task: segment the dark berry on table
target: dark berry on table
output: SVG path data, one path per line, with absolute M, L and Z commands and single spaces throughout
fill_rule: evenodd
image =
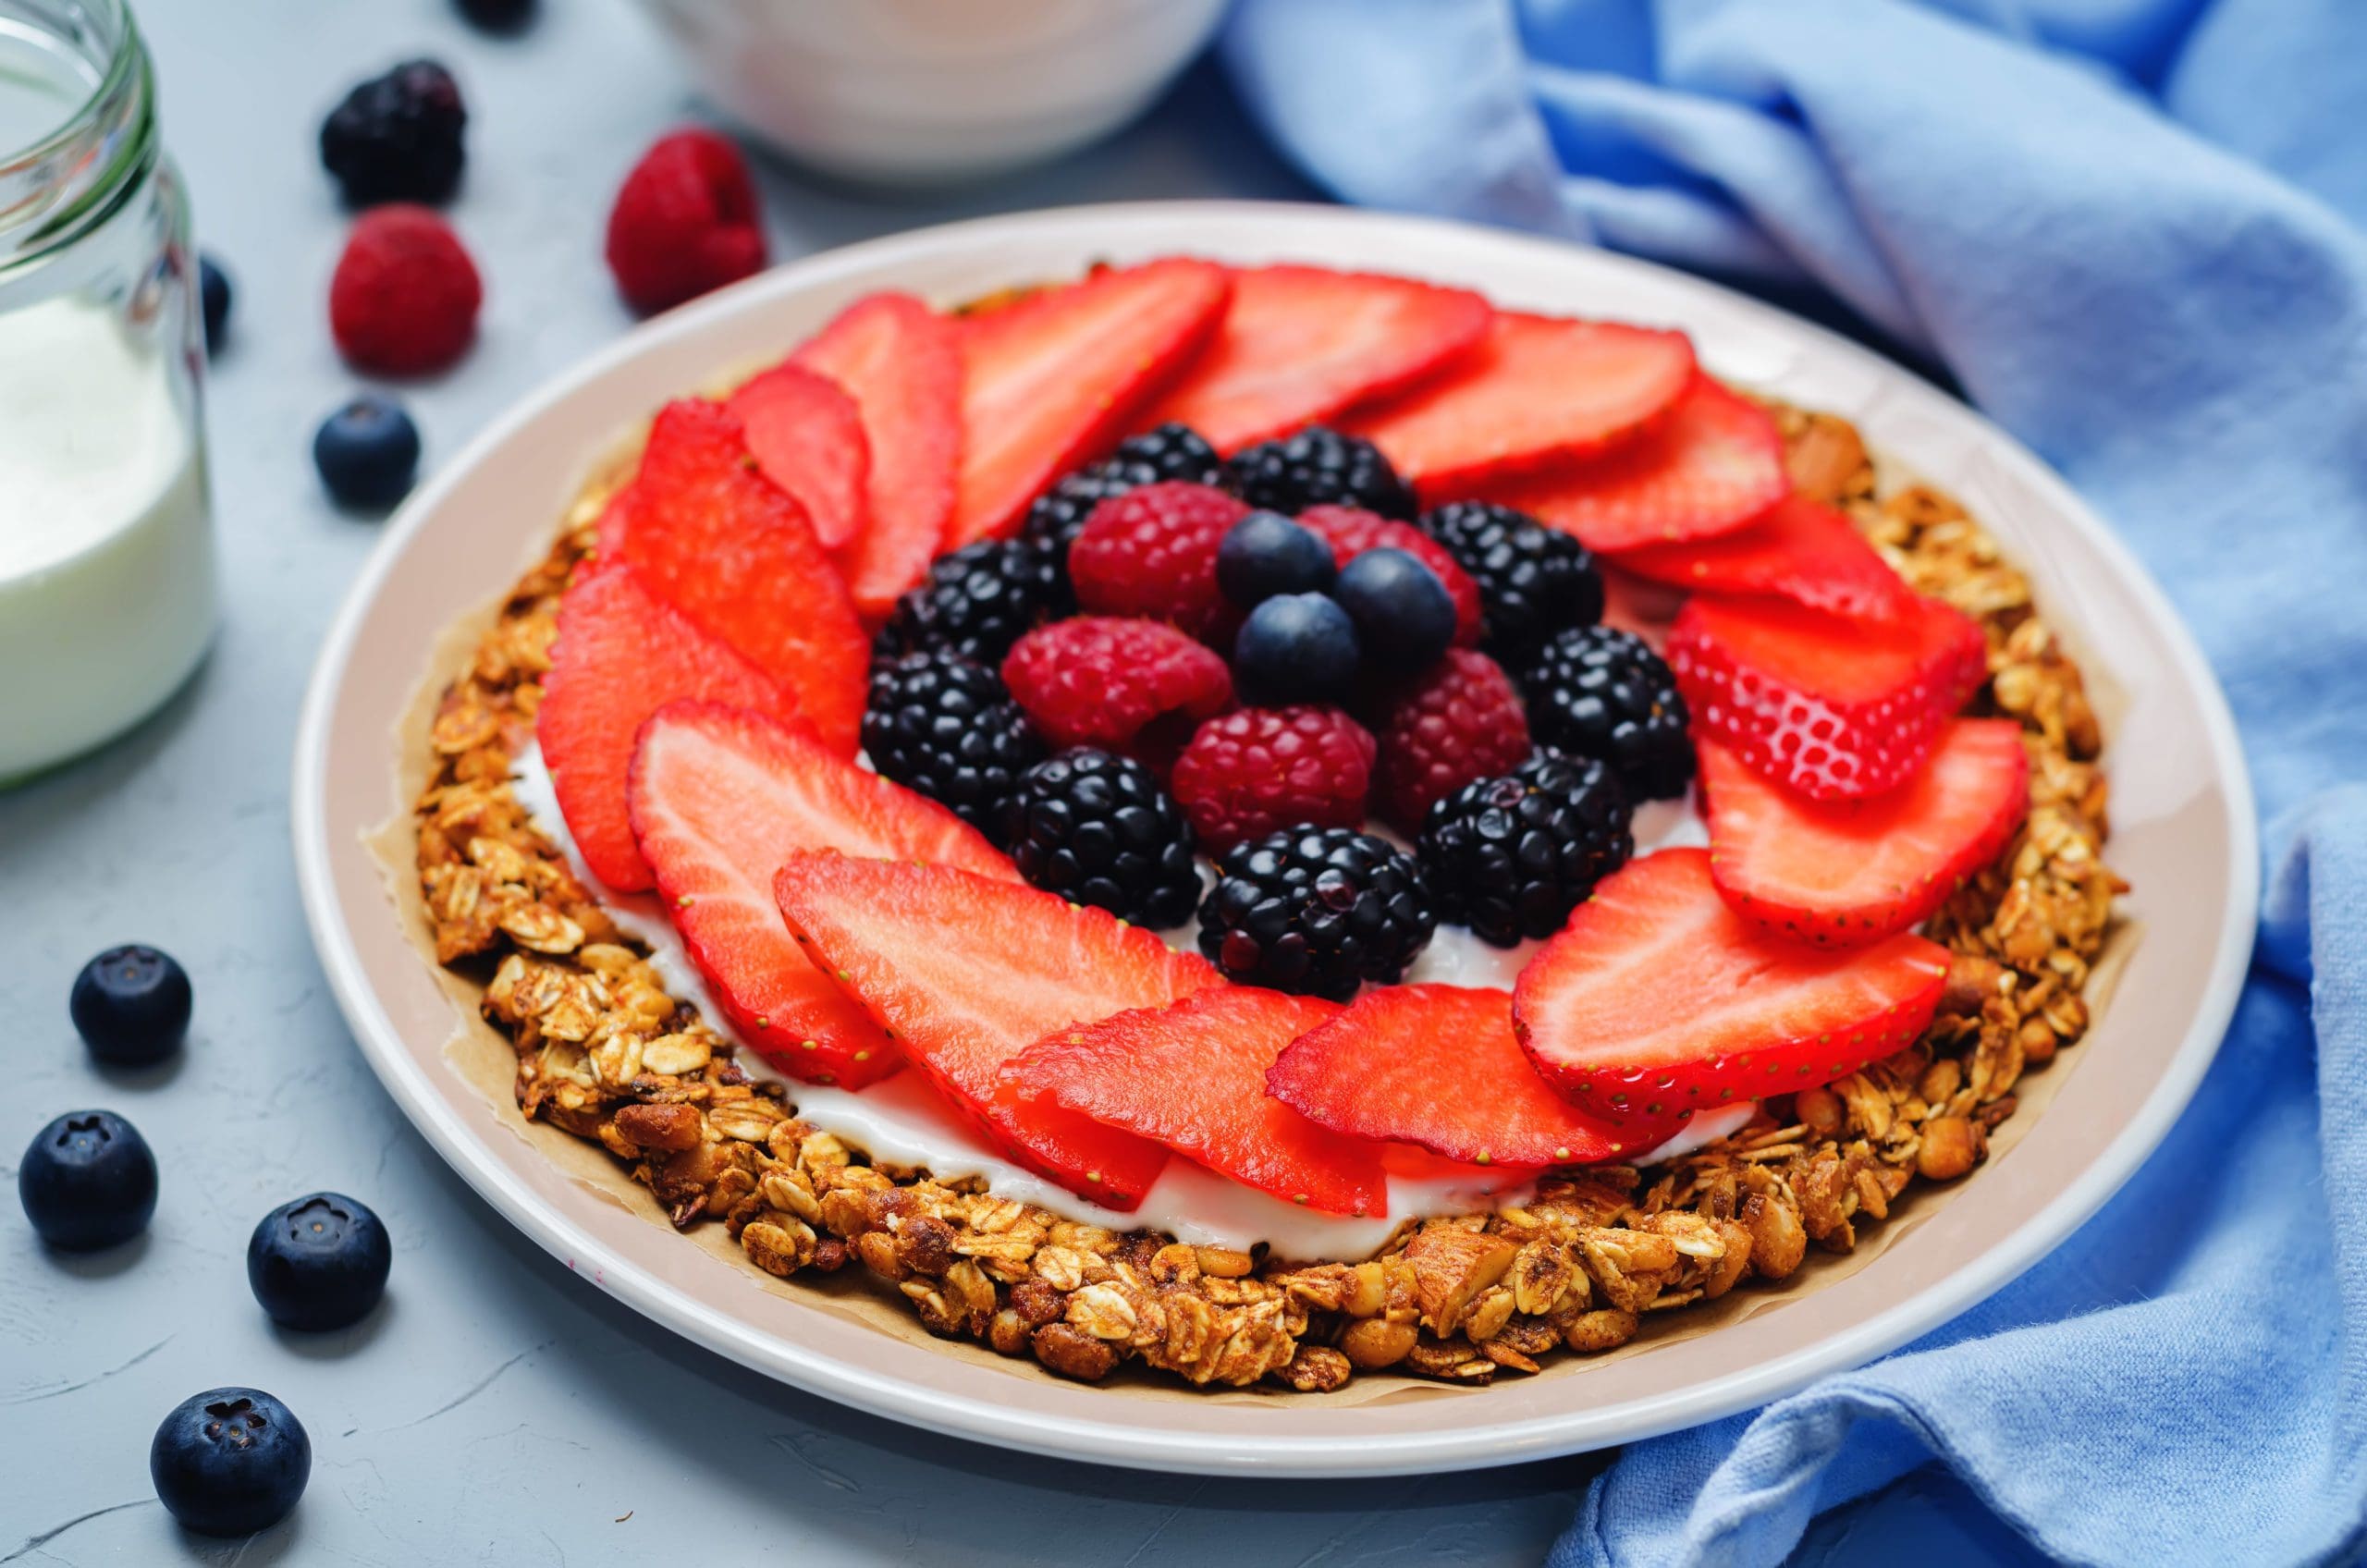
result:
M 89 1050 L 99 1060 L 121 1065 L 148 1065 L 162 1060 L 178 1049 L 185 1037 L 192 1009 L 192 989 L 185 970 L 168 955 L 149 946 L 129 945 L 110 949 L 90 961 L 77 975 L 70 993 L 69 1012 Z
M 158 1188 L 157 1166 L 147 1144 L 132 1125 L 111 1111 L 91 1110 L 59 1116 L 38 1133 L 26 1149 L 17 1175 L 20 1202 L 37 1234 L 52 1246 L 69 1251 L 95 1250 L 129 1240 L 144 1231 L 154 1210 Z
M 1424 668 L 1444 653 L 1454 638 L 1457 623 L 1456 607 L 1445 586 L 1428 566 L 1405 550 L 1383 546 L 1355 556 L 1341 568 L 1331 594 L 1354 622 L 1368 660 L 1378 668 L 1409 671 Z
M 983 665 L 942 650 L 916 652 L 874 665 L 862 731 L 864 746 L 877 772 L 944 804 L 991 839 L 1000 833 L 1002 804 L 1013 794 L 1020 775 L 1044 756 L 1042 741 L 999 676 Z
M 209 357 L 218 351 L 224 340 L 233 296 L 232 288 L 227 274 L 212 256 L 201 254 L 199 261 L 200 292 L 204 346 Z
M 459 10 L 472 24 L 487 32 L 505 34 L 521 31 L 533 19 L 536 10 L 536 0 L 456 0 Z
M 1599 621 L 1605 603 L 1602 578 L 1590 552 L 1575 538 L 1511 508 L 1478 500 L 1445 504 L 1424 516 L 1420 524 L 1478 585 L 1484 605 L 1487 646 L 1501 658 L 1518 658 L 1557 631 Z
M 1191 427 L 1171 422 L 1121 442 L 1109 456 L 1062 477 L 1033 503 L 1023 524 L 1022 536 L 1052 548 L 1061 559 L 1098 502 L 1147 484 L 1171 480 L 1214 486 L 1223 483 L 1223 463 L 1210 445 Z
M 336 1193 L 316 1193 L 273 1209 L 254 1229 L 247 1252 L 248 1279 L 257 1300 L 273 1320 L 288 1329 L 317 1331 L 345 1328 L 365 1317 L 383 1296 L 391 1263 L 391 1242 L 385 1226 L 369 1207 Z
M 1417 513 L 1413 491 L 1373 444 L 1323 426 L 1309 426 L 1292 435 L 1245 448 L 1232 458 L 1226 467 L 1233 487 L 1250 506 L 1293 514 L 1318 503 L 1357 507 L 1385 517 L 1410 521 Z
M 456 81 L 439 62 L 417 58 L 355 86 L 324 122 L 320 135 L 321 161 L 340 184 L 347 203 L 360 207 L 395 200 L 441 203 L 456 190 L 464 166 L 463 133 L 468 116 Z
M 1176 761 L 1170 784 L 1205 853 L 1220 855 L 1236 844 L 1293 826 L 1361 826 L 1367 815 L 1376 750 L 1374 737 L 1343 711 L 1328 706 L 1305 705 L 1283 708 L 1242 708 L 1203 722 Z
M 937 557 L 922 582 L 901 595 L 874 642 L 875 658 L 891 658 L 920 650 L 948 650 L 988 665 L 999 664 L 1020 636 L 1036 627 L 1066 615 L 1072 608 L 1064 571 L 1048 550 L 1024 541 L 982 540 Z
M 1342 604 L 1321 594 L 1304 593 L 1266 599 L 1250 612 L 1233 641 L 1234 682 L 1245 701 L 1263 705 L 1331 702 L 1343 697 L 1355 680 L 1360 663 L 1360 640 L 1356 627 Z
M 1098 750 L 1081 749 L 1060 753 L 1026 770 L 1004 807 L 1002 839 L 1023 875 L 1035 886 L 1157 930 L 1188 920 L 1202 892 L 1192 834 L 1176 802 L 1144 764 Z
M 181 1525 L 199 1534 L 224 1537 L 249 1536 L 279 1523 L 296 1507 L 309 1478 L 313 1453 L 307 1432 L 287 1406 L 271 1394 L 247 1388 L 218 1388 L 194 1395 L 175 1408 L 157 1427 L 150 1451 L 151 1477 L 160 1501 Z
M 1201 952 L 1234 981 L 1346 1001 L 1363 982 L 1395 983 L 1431 938 L 1437 922 L 1425 874 L 1414 858 L 1377 837 L 1344 827 L 1289 828 L 1236 846 L 1222 857 L 1219 880 L 1201 904 Z
M 1686 707 L 1669 668 L 1640 638 L 1626 631 L 1599 625 L 1566 629 L 1547 640 L 1519 674 L 1532 736 L 1538 742 L 1576 756 L 1597 757 L 1607 763 L 1630 795 L 1637 799 L 1669 799 L 1683 794 L 1695 771 Z
M 1225 536 L 1218 551 L 1218 581 L 1229 600 L 1245 610 L 1270 598 L 1284 594 L 1325 592 L 1331 588 L 1338 573 L 1331 547 L 1319 535 L 1277 512 L 1259 510 L 1245 515 Z
M 384 509 L 400 499 L 411 488 L 422 447 L 418 430 L 399 403 L 381 394 L 363 394 L 340 408 L 321 424 L 313 440 L 313 459 L 325 486 L 339 505 L 366 509 Z
M 1631 801 L 1609 768 L 1600 761 L 1539 751 L 1506 775 L 1477 780 L 1433 804 L 1417 841 L 1417 853 L 1433 888 L 1441 920 L 1467 925 L 1483 939 L 1501 948 L 1554 934 L 1601 879 L 1625 865 L 1633 853 Z

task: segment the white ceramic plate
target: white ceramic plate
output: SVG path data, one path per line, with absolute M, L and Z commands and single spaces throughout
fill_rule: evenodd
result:
M 2226 703 L 2189 636 L 2140 566 L 2051 471 L 1976 414 L 1875 354 L 1761 304 L 1655 265 L 1533 238 L 1344 209 L 1238 203 L 1171 203 L 1068 209 L 930 229 L 806 259 L 659 318 L 545 386 L 408 500 L 337 617 L 312 681 L 295 756 L 293 827 L 303 897 L 320 956 L 361 1047 L 405 1113 L 490 1205 L 583 1276 L 655 1321 L 767 1374 L 870 1411 L 990 1443 L 1110 1464 L 1198 1472 L 1318 1476 L 1402 1473 L 1502 1464 L 1626 1441 L 1745 1409 L 1896 1347 L 1996 1290 L 2067 1235 L 2120 1185 L 2162 1137 L 2202 1076 L 2230 1015 L 2248 956 L 2258 892 L 2251 796 Z M 2135 885 L 2126 905 L 2146 931 L 2099 1026 L 2049 1072 L 2068 1076 L 2019 1144 L 1946 1194 L 1871 1265 L 1782 1309 L 1568 1375 L 1346 1410 L 1314 1401 L 1152 1401 L 1012 1374 L 985 1355 L 904 1342 L 796 1299 L 753 1288 L 746 1274 L 563 1179 L 442 1061 L 451 1007 L 396 917 L 361 838 L 395 810 L 391 736 L 439 631 L 508 585 L 509 564 L 533 554 L 598 454 L 666 399 L 792 345 L 856 295 L 892 287 L 947 302 L 1085 267 L 1180 251 L 1243 262 L 1285 259 L 1424 276 L 1475 287 L 1507 306 L 1683 326 L 1719 375 L 1855 420 L 1877 447 L 1961 496 L 2033 576 L 2043 607 L 2119 704 L 2109 723 L 2116 864 Z

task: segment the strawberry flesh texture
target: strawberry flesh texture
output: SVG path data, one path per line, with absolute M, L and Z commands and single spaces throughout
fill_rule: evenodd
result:
M 1964 719 L 1947 726 L 1920 770 L 1898 789 L 1866 801 L 1811 802 L 1768 783 L 1724 746 L 1704 740 L 1699 749 L 1713 877 L 1729 904 L 1759 928 L 1787 939 L 1831 947 L 1858 947 L 1907 928 L 1931 915 L 1964 879 L 1993 863 L 2018 827 L 2027 807 L 2028 764 L 2018 723 L 1999 719 Z
M 687 398 L 666 406 L 656 421 L 626 503 L 603 521 L 602 555 L 629 561 L 655 591 L 772 677 L 794 700 L 800 714 L 825 741 L 852 756 L 867 691 L 868 643 L 842 583 L 797 502 L 754 470 L 737 418 L 717 404 Z
M 1766 411 L 1700 374 L 1664 418 L 1621 447 L 1596 459 L 1490 486 L 1487 496 L 1576 537 L 1590 548 L 1609 555 L 1652 543 L 1709 537 L 1745 526 L 1789 491 L 1781 435 Z
M 1339 1008 L 1322 1000 L 1246 986 L 1205 990 L 1162 1009 L 1135 1011 L 1047 1036 L 1010 1064 L 1005 1075 L 1015 1095 L 1048 1101 L 1164 1145 L 1211 1170 L 1292 1203 L 1319 1211 L 1365 1217 L 1387 1213 L 1386 1178 L 1378 1144 L 1322 1128 L 1266 1092 L 1266 1078 L 1279 1053 L 1296 1037 L 1331 1021 Z
M 765 477 L 799 502 L 817 540 L 826 549 L 838 550 L 863 530 L 871 455 L 858 407 L 838 386 L 821 374 L 792 362 L 780 364 L 751 379 L 733 393 L 727 406 L 742 423 L 746 447 Z
M 1103 273 L 966 318 L 962 323 L 965 367 L 962 456 L 955 508 L 945 545 L 950 548 L 1014 531 L 1031 499 L 1057 477 L 1098 454 L 1204 342 L 1220 321 L 1231 285 L 1223 268 L 1179 257 Z
M 1466 494 L 1482 483 L 1616 448 L 1673 410 L 1696 374 L 1693 349 L 1685 335 L 1609 323 L 1498 312 L 1480 346 L 1439 376 L 1353 416 L 1348 430 L 1374 442 L 1427 502 Z
M 1044 1036 L 1134 1008 L 1159 1007 L 1222 981 L 1213 967 L 1098 909 L 1072 904 L 1056 895 L 950 867 L 802 854 L 789 857 L 774 879 L 775 899 L 793 935 L 824 971 L 894 1035 L 907 1055 L 996 1146 L 1080 1196 L 1120 1211 L 1134 1209 L 1168 1158 L 1164 1146 L 1059 1106 L 1021 1100 L 1001 1092 L 1005 1062 Z
M 1487 334 L 1492 312 L 1481 296 L 1400 277 L 1341 273 L 1308 266 L 1279 265 L 1233 272 L 1231 300 L 1214 337 L 1139 423 L 1144 429 L 1174 421 L 1196 430 L 1223 455 L 1320 421 L 1353 404 L 1403 388 L 1465 353 Z
M 1652 581 L 1694 591 L 1776 595 L 1809 608 L 1856 619 L 1897 620 L 1913 611 L 1915 594 L 1842 514 L 1797 494 L 1784 498 L 1742 529 L 1704 539 L 1639 546 L 1613 557 L 1619 567 Z
M 823 850 L 950 865 L 1013 881 L 1016 870 L 975 830 L 935 803 L 838 755 L 802 726 L 785 726 L 746 709 L 678 701 L 660 709 L 643 725 L 633 758 L 628 795 L 633 831 L 669 917 L 739 1035 L 784 1073 L 816 1082 L 858 1087 L 895 1072 L 904 1059 L 880 1025 L 815 967 L 791 937 L 772 895 L 771 874 L 792 853 Z
M 635 845 L 627 802 L 627 782 L 637 732 L 647 717 L 669 702 L 691 698 L 732 704 L 784 719 L 797 713 L 795 700 L 762 671 L 663 599 L 626 563 L 607 559 L 573 582 L 562 598 L 536 731 L 562 814 L 586 866 L 607 886 L 623 892 L 652 887 L 652 871 Z
M 1342 1134 L 1413 1144 L 1453 1161 L 1482 1165 L 1540 1167 L 1620 1159 L 1662 1142 L 1678 1123 L 1674 1114 L 1658 1126 L 1613 1124 L 1576 1109 L 1546 1084 L 1523 1050 L 1514 1031 L 1511 992 L 1420 984 L 1369 989 L 1335 1018 L 1287 1045 L 1266 1077 L 1267 1091 L 1313 1121 Z
M 1940 601 L 1919 598 L 1907 617 L 1895 623 L 1853 622 L 1772 599 L 1723 598 L 1704 594 L 1687 600 L 1668 636 L 1666 655 L 1692 713 L 1696 735 L 1723 741 L 1753 770 L 1800 795 L 1822 801 L 1870 797 L 1898 788 L 1919 768 L 1943 729 L 1986 677 L 1986 643 L 1979 625 Z
M 1331 547 L 1337 566 L 1343 567 L 1356 557 L 1373 548 L 1391 547 L 1411 554 L 1429 569 L 1446 589 L 1456 609 L 1455 646 L 1475 647 L 1485 634 L 1484 605 L 1477 584 L 1447 551 L 1416 526 L 1357 508 L 1320 503 L 1302 510 L 1296 521 L 1320 535 Z
M 1852 952 L 1823 953 L 1767 935 L 1732 911 L 1714 887 L 1707 851 L 1671 848 L 1636 861 L 1600 884 L 1564 928 L 1535 952 L 1514 988 L 1514 1026 L 1522 1045 L 1542 1076 L 1584 1110 L 1613 1121 L 1654 1123 L 1673 1113 L 1687 1113 L 1827 1083 L 1902 1048 L 1920 1035 L 1937 1005 L 1949 963 L 1945 949 L 1904 932 Z
M 962 442 L 963 353 L 957 325 L 911 296 L 883 292 L 856 301 L 792 355 L 792 362 L 827 376 L 851 396 L 859 412 L 870 456 L 862 531 L 839 547 L 838 558 L 859 615 L 875 625 L 891 612 L 898 596 L 919 582 L 945 536 L 953 508 Z

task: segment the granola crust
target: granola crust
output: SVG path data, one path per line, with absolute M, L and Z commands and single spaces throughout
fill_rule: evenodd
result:
M 2100 732 L 2078 668 L 2034 610 L 2027 581 L 1954 500 L 1921 484 L 1882 493 L 1864 445 L 1846 421 L 1778 407 L 1796 485 L 1846 512 L 1907 582 L 1979 619 L 1988 634 L 1990 676 L 1976 708 L 2020 721 L 2031 765 L 2029 820 L 1996 864 L 1961 887 L 1927 929 L 1956 956 L 1939 1015 L 1916 1046 L 1831 1084 L 1766 1100 L 1753 1122 L 1726 1139 L 1652 1170 L 1601 1166 L 1549 1176 L 1524 1207 L 1405 1224 L 1374 1259 L 1305 1265 L 1105 1229 L 865 1156 L 794 1116 L 793 1088 L 749 1077 L 722 1036 L 676 998 L 522 809 L 508 783 L 511 759 L 531 739 L 561 589 L 592 547 L 602 494 L 586 493 L 548 556 L 517 584 L 469 667 L 443 695 L 432 730 L 433 775 L 417 803 L 417 864 L 439 962 L 485 980 L 481 1011 L 514 1044 L 519 1109 L 609 1150 L 681 1228 L 720 1220 L 754 1266 L 776 1276 L 860 1268 L 902 1296 L 926 1327 L 1089 1382 L 1130 1360 L 1197 1384 L 1329 1391 L 1378 1368 L 1469 1385 L 1629 1342 L 1648 1315 L 1784 1280 L 1813 1246 L 1844 1254 L 1915 1184 L 1960 1179 L 1985 1158 L 1990 1132 L 2015 1111 L 2017 1081 L 2081 1037 L 2090 1020 L 2082 993 L 2124 886 L 2099 858 L 2108 829 Z

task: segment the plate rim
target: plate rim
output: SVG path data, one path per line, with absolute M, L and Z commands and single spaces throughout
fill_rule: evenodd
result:
M 1316 1477 L 1401 1475 L 1494 1466 L 1639 1439 L 1753 1408 L 1824 1375 L 1858 1367 L 1957 1316 L 2011 1281 L 2067 1238 L 2130 1178 L 2186 1108 L 2223 1040 L 2249 966 L 2260 888 L 2257 811 L 2251 783 L 2224 691 L 2166 594 L 2125 544 L 2054 471 L 1987 417 L 1910 370 L 1820 325 L 1684 270 L 1562 239 L 1436 218 L 1304 202 L 1175 201 L 1080 205 L 991 215 L 901 232 L 804 256 L 647 322 L 544 378 L 407 497 L 342 598 L 308 680 L 292 757 L 290 829 L 307 927 L 339 1008 L 365 1059 L 408 1120 L 496 1213 L 642 1316 L 748 1368 L 874 1415 L 998 1447 L 1088 1463 L 1216 1475 Z M 1592 1406 L 1497 1426 L 1358 1439 L 1166 1431 L 1143 1418 L 1144 1402 L 1120 1401 L 1110 1420 L 1028 1413 L 899 1381 L 804 1350 L 693 1299 L 616 1256 L 556 1206 L 508 1185 L 486 1147 L 439 1102 L 370 985 L 336 896 L 325 804 L 331 718 L 362 621 L 390 571 L 448 492 L 543 413 L 596 378 L 725 316 L 854 274 L 950 255 L 1016 232 L 1078 230 L 1080 258 L 1093 254 L 1092 234 L 1199 217 L 1221 224 L 1284 219 L 1547 251 L 1584 251 L 1592 263 L 1633 270 L 1722 299 L 1798 337 L 1944 401 L 1981 434 L 1986 447 L 2100 551 L 2172 651 L 2178 680 L 2192 695 L 2224 786 L 2229 819 L 2230 889 L 2202 1001 L 2151 1096 L 2069 1182 L 2009 1238 L 1975 1255 L 1942 1280 L 1853 1326 L 1703 1386 L 1625 1403 L 1614 1430 Z

